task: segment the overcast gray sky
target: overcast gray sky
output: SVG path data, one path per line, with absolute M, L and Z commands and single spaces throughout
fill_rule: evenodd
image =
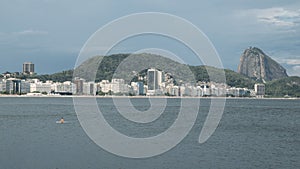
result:
M 35 63 L 37 73 L 52 73 L 73 68 L 79 52 L 86 41 L 94 32 L 104 25 L 113 20 L 126 15 L 139 12 L 162 12 L 172 14 L 186 19 L 195 25 L 205 33 L 215 46 L 225 67 L 233 70 L 237 69 L 241 53 L 250 46 L 257 46 L 274 59 L 281 63 L 288 71 L 289 75 L 296 75 L 300 76 L 300 1 L 296 0 L 242 0 L 222 0 L 202 1 L 196 0 L 190 1 L 168 0 L 129 0 L 125 1 L 107 0 L 91 0 L 83 1 L 61 0 L 2 0 L 0 3 L 0 21 L 1 25 L 0 30 L 0 72 L 11 71 L 13 72 L 22 70 L 22 62 L 29 61 Z M 137 38 L 132 42 L 120 44 L 112 53 L 135 52 L 137 46 L 144 47 L 153 47 L 151 43 L 157 41 L 157 38 L 151 37 L 144 37 L 147 41 Z M 161 45 L 156 47 L 169 49 L 166 43 L 155 43 Z M 191 59 L 189 64 L 193 64 L 193 60 Z

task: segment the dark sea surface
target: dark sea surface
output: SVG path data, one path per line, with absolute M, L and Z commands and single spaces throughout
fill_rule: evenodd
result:
M 198 138 L 209 109 L 210 99 L 201 99 L 200 111 L 194 126 L 186 138 L 174 148 L 167 152 L 151 158 L 135 159 L 121 157 L 110 153 L 97 146 L 84 132 L 77 118 L 74 108 L 72 98 L 54 98 L 0 97 L 0 169 L 145 169 L 169 169 L 232 168 L 300 168 L 300 100 L 282 99 L 227 99 L 224 113 L 219 125 L 214 134 L 203 144 L 198 144 Z M 159 134 L 167 129 L 177 117 L 181 99 L 168 99 L 168 104 L 165 112 L 162 117 L 151 123 L 147 124 L 130 123 L 118 114 L 110 98 L 98 98 L 97 101 L 107 121 L 117 130 L 129 136 L 147 137 Z M 147 110 L 150 105 L 148 99 L 135 99 L 131 101 L 137 110 Z M 64 124 L 55 124 L 62 117 L 70 123 Z

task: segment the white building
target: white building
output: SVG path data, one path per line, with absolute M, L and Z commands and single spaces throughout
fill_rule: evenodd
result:
M 127 83 L 126 85 L 124 79 L 112 79 L 111 88 L 112 92 L 115 93 L 128 93 L 129 89 Z
M 210 86 L 206 84 L 202 85 L 204 86 L 201 86 L 203 92 L 203 96 L 210 96 L 211 94 Z
M 201 87 L 199 86 L 197 86 L 196 89 L 196 96 L 201 97 L 203 96 L 203 91 Z
M 254 86 L 254 90 L 256 94 L 257 97 L 264 97 L 265 93 L 265 85 L 263 84 L 255 84 Z
M 97 85 L 93 82 L 84 82 L 83 85 L 83 94 L 86 95 L 96 95 L 97 89 Z
M 138 82 L 131 82 L 131 86 L 130 84 L 131 88 L 131 90 L 134 95 L 139 95 L 139 86 Z
M 102 80 L 99 84 L 102 92 L 105 93 L 109 93 L 107 92 L 111 91 L 111 85 L 109 81 L 107 80 Z
M 50 83 L 46 83 L 38 82 L 36 83 L 30 83 L 30 90 L 31 94 L 33 92 L 37 92 L 44 93 L 42 92 L 50 93 L 51 91 L 51 85 Z
M 6 82 L 4 80 L 0 80 L 0 92 L 2 92 L 6 91 Z
M 30 82 L 23 80 L 21 80 L 21 93 L 30 93 Z
M 70 81 L 66 81 L 62 83 L 57 82 L 52 84 L 49 83 L 47 84 L 50 84 L 51 88 L 52 91 L 64 93 L 71 93 L 76 94 L 76 85 Z

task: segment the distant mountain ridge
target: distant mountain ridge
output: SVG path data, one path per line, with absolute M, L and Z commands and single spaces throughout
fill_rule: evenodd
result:
M 282 66 L 267 55 L 260 49 L 256 47 L 251 47 L 247 49 L 246 49 L 243 54 L 242 54 L 240 59 L 240 63 L 238 67 L 238 73 L 245 75 L 255 80 L 266 82 L 266 81 L 270 81 L 284 78 L 288 77 L 287 72 L 286 74 L 286 69 L 282 67 Z
M 150 68 L 148 63 L 150 62 L 154 67 L 165 71 L 169 73 L 174 72 L 178 72 L 178 74 L 181 74 L 180 77 L 184 77 L 184 79 L 176 79 L 179 80 L 187 80 L 206 81 L 210 81 L 210 79 L 207 70 L 214 73 L 216 76 L 221 73 L 222 69 L 217 68 L 209 66 L 199 65 L 201 66 L 194 66 L 182 64 L 165 57 L 158 55 L 146 53 L 139 54 L 115 54 L 107 56 L 96 56 L 91 58 L 83 63 L 78 67 L 78 71 L 83 73 L 77 73 L 83 75 L 82 77 L 89 77 L 90 73 L 86 70 L 91 67 L 95 67 L 99 60 L 102 60 L 100 65 L 96 67 L 98 68 L 95 80 L 97 81 L 106 80 L 111 80 L 114 75 L 115 71 L 121 63 L 125 61 L 129 56 L 132 57 L 132 56 L 136 57 L 129 67 L 129 68 L 134 67 L 132 68 L 139 67 L 146 67 Z M 228 69 L 224 69 L 227 84 L 234 87 L 242 87 L 253 88 L 255 81 Z M 189 72 L 179 71 L 178 70 L 182 70 L 187 68 L 191 69 Z M 121 77 L 116 78 L 126 78 L 127 74 L 122 74 Z M 142 61 L 138 62 L 139 58 L 143 58 L 143 63 Z M 167 69 L 163 69 L 166 68 L 165 63 L 168 63 Z M 189 73 L 192 73 L 193 77 L 190 76 Z

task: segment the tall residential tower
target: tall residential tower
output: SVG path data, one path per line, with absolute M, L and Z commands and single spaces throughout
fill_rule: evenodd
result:
M 147 74 L 148 93 L 148 95 L 154 95 L 158 94 L 160 87 L 161 84 L 163 80 L 163 77 L 162 79 L 163 74 L 162 72 L 156 69 L 152 68 L 150 69 L 148 69 Z
M 27 62 L 23 63 L 23 74 L 34 74 L 34 64 L 30 62 Z

